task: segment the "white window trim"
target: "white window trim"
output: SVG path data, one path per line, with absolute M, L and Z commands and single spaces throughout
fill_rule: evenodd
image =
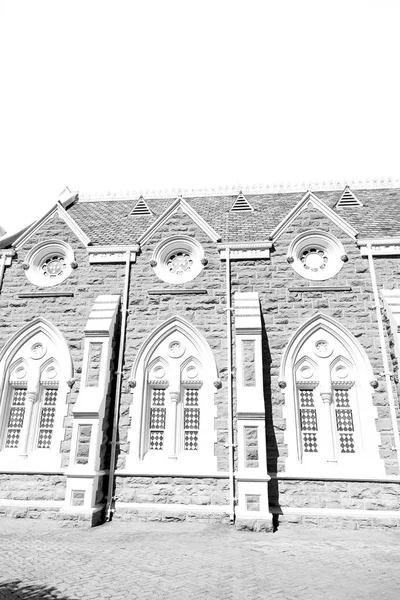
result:
M 131 409 L 131 426 L 128 437 L 130 444 L 130 452 L 127 456 L 125 471 L 146 474 L 207 475 L 211 473 L 217 473 L 217 459 L 214 453 L 214 446 L 217 440 L 217 433 L 214 427 L 214 420 L 217 415 L 214 399 L 214 395 L 217 391 L 215 383 L 218 379 L 218 373 L 212 352 L 208 344 L 201 334 L 188 322 L 180 317 L 176 317 L 169 320 L 154 331 L 143 344 L 139 351 L 132 369 L 131 380 L 135 385 L 132 390 L 133 398 Z M 178 331 L 194 344 L 199 355 L 204 375 L 200 385 L 197 380 L 192 382 L 193 386 L 200 386 L 200 418 L 199 451 L 181 450 L 174 458 L 163 451 L 145 451 L 149 418 L 149 403 L 147 375 L 150 364 L 149 359 L 159 344 L 171 334 Z M 182 417 L 181 424 L 183 428 L 183 390 L 187 383 L 181 379 L 179 388 Z M 160 386 L 169 383 L 166 377 L 163 384 L 160 380 Z
M 334 276 L 341 270 L 343 263 L 347 259 L 343 245 L 336 237 L 329 233 L 315 230 L 311 231 L 303 232 L 294 239 L 289 246 L 287 254 L 287 260 L 295 271 L 300 275 L 306 279 L 316 281 L 323 281 L 329 279 Z M 301 260 L 302 254 L 307 248 L 314 246 L 323 249 L 328 256 L 328 260 L 324 269 L 314 271 L 306 268 Z
M 177 284 L 185 283 L 192 280 L 198 276 L 204 267 L 205 259 L 204 249 L 198 241 L 191 237 L 183 235 L 176 235 L 160 242 L 156 247 L 153 253 L 151 263 L 155 274 L 162 280 L 168 283 Z M 193 262 L 191 269 L 181 275 L 177 275 L 170 272 L 167 265 L 168 257 L 175 252 L 185 252 L 189 254 Z
M 61 460 L 61 452 L 60 447 L 64 434 L 63 421 L 67 414 L 66 397 L 70 390 L 67 382 L 72 378 L 73 370 L 71 358 L 66 341 L 57 329 L 45 319 L 37 318 L 20 329 L 5 346 L 0 353 L 0 420 L 1 440 L 4 441 L 4 433 L 7 429 L 9 409 L 11 398 L 10 370 L 15 365 L 14 356 L 23 346 L 27 342 L 38 333 L 43 333 L 56 347 L 58 351 L 57 356 L 53 357 L 59 365 L 59 372 L 57 376 L 58 386 L 58 391 L 51 446 L 49 449 L 34 449 L 33 444 L 38 432 L 38 425 L 40 416 L 41 396 L 37 400 L 29 432 L 28 453 L 26 457 L 21 456 L 18 449 L 4 449 L 4 442 L 0 451 L 0 470 L 11 470 L 17 472 L 52 472 L 60 470 Z M 27 373 L 26 379 L 28 383 L 27 389 L 29 390 L 31 382 Z M 44 385 L 40 385 L 39 393 L 43 393 Z M 46 368 L 49 362 L 47 360 L 42 367 Z
M 282 413 L 286 420 L 285 442 L 288 447 L 288 457 L 285 464 L 285 476 L 305 476 L 322 477 L 329 476 L 352 477 L 356 476 L 381 477 L 385 475 L 384 461 L 379 456 L 380 434 L 376 430 L 377 408 L 373 405 L 372 396 L 373 389 L 370 383 L 374 378 L 367 355 L 356 339 L 340 324 L 330 317 L 318 314 L 302 326 L 291 338 L 283 356 L 279 377 L 285 397 L 285 405 Z M 305 341 L 316 331 L 325 331 L 334 336 L 346 349 L 353 361 L 355 377 L 354 392 L 354 419 L 357 423 L 359 428 L 357 435 L 361 444 L 360 450 L 353 455 L 346 454 L 346 459 L 333 463 L 328 462 L 325 456 L 319 455 L 303 461 L 300 450 L 301 436 L 298 413 L 298 398 L 294 367 L 297 353 Z
M 25 273 L 30 282 L 41 287 L 51 287 L 57 285 L 67 279 L 73 270 L 74 262 L 74 253 L 70 245 L 62 240 L 54 239 L 42 242 L 33 247 L 27 254 L 25 258 L 25 264 L 26 266 Z M 46 258 L 53 254 L 60 254 L 65 257 L 66 267 L 61 276 L 53 279 L 47 279 L 43 274 L 41 270 L 41 266 Z

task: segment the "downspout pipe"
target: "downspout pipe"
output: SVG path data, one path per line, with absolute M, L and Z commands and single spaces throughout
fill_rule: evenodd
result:
M 232 318 L 231 295 L 231 276 L 230 253 L 230 248 L 226 246 L 226 301 L 227 305 L 226 309 L 227 317 L 227 341 L 228 397 L 228 438 L 229 460 L 229 498 L 230 522 L 233 524 L 235 520 L 235 499 L 234 476 L 234 456 L 233 452 L 234 446 L 233 415 L 233 403 L 232 386 L 233 382 L 232 365 L 232 327 L 231 322 Z
M 391 417 L 392 423 L 395 446 L 399 468 L 400 470 L 400 438 L 395 406 L 395 401 L 393 392 L 388 360 L 385 343 L 383 323 L 380 307 L 380 301 L 372 252 L 372 247 L 371 242 L 367 242 L 367 253 L 371 277 L 377 320 L 380 342 L 383 366 Z
M 0 292 L 1 292 L 4 274 L 5 269 L 6 255 L 4 254 L 0 254 Z
M 120 340 L 118 358 L 118 364 L 116 374 L 117 375 L 115 392 L 113 425 L 112 432 L 111 450 L 109 472 L 109 476 L 106 511 L 106 520 L 111 521 L 115 509 L 114 482 L 116 459 L 117 437 L 118 431 L 120 400 L 122 383 L 124 354 L 125 346 L 127 317 L 128 313 L 128 304 L 130 273 L 131 252 L 127 251 L 126 255 L 125 276 L 124 289 L 121 309 L 122 319 L 121 317 Z

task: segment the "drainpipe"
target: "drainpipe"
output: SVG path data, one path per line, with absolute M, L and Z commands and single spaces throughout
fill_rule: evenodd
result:
M 123 371 L 122 371 L 124 356 L 127 317 L 128 311 L 128 302 L 131 252 L 129 250 L 126 254 L 125 279 L 123 296 L 121 310 L 122 316 L 120 334 L 120 342 L 119 346 L 116 386 L 114 404 L 114 413 L 112 433 L 111 451 L 109 473 L 108 492 L 107 496 L 106 515 L 106 520 L 111 521 L 114 510 L 115 502 L 115 496 L 113 495 L 116 458 L 117 437 L 118 431 L 119 413 L 122 379 Z
M 1 254 L 0 257 L 0 291 L 1 293 L 3 279 L 4 275 L 5 268 L 6 256 L 5 254 Z
M 231 302 L 230 260 L 230 248 L 226 246 L 226 298 L 227 306 L 226 310 L 227 316 L 227 348 L 228 352 L 227 356 L 228 368 L 228 435 L 229 461 L 229 495 L 230 517 L 230 522 L 233 524 L 235 520 L 235 501 L 234 478 L 234 458 L 233 453 L 234 443 L 233 420 L 232 376 L 232 338 L 231 317 L 232 313 Z
M 400 442 L 398 425 L 395 407 L 395 403 L 390 375 L 388 360 L 386 352 L 383 323 L 380 308 L 380 300 L 377 285 L 376 276 L 372 252 L 372 247 L 371 242 L 367 242 L 367 253 L 370 271 L 377 319 L 381 350 L 383 365 L 391 417 L 395 444 L 395 448 L 397 455 L 398 462 L 400 468 Z

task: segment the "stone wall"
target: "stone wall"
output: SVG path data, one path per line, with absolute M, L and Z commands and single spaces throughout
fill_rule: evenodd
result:
M 117 477 L 117 500 L 121 502 L 144 503 L 214 505 L 227 505 L 229 494 L 229 484 L 227 479 L 213 478 L 153 477 L 128 477 Z
M 66 476 L 60 475 L 29 474 L 0 474 L 0 500 L 7 500 L 42 501 L 61 501 L 65 499 Z
M 332 317 L 337 320 L 353 334 L 366 352 L 379 385 L 378 389 L 373 391 L 373 400 L 378 412 L 377 429 L 381 435 L 380 455 L 385 461 L 386 474 L 397 475 L 399 471 L 396 454 L 392 449 L 393 441 L 392 427 L 384 379 L 379 376 L 383 369 L 371 279 L 366 258 L 362 258 L 356 243 L 319 211 L 309 207 L 287 228 L 275 244 L 270 260 L 232 262 L 232 291 L 248 292 L 259 291 L 265 330 L 263 345 L 265 400 L 266 407 L 267 444 L 268 468 L 271 473 L 284 472 L 287 453 L 284 440 L 285 422 L 282 411 L 284 396 L 278 385 L 278 376 L 283 353 L 291 337 L 303 323 L 318 313 Z M 308 230 L 329 231 L 340 240 L 349 259 L 337 275 L 324 282 L 309 281 L 297 274 L 286 260 L 287 251 L 290 243 L 300 233 Z M 387 265 L 382 261 L 381 266 L 387 277 L 380 276 L 379 285 L 395 284 L 389 273 L 393 267 L 389 261 Z M 351 291 L 306 291 L 316 286 L 328 288 L 334 286 L 350 287 Z M 305 287 L 305 291 L 289 292 L 291 287 Z

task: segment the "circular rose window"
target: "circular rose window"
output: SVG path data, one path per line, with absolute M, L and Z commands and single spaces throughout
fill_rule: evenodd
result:
M 193 279 L 198 276 L 205 264 L 203 247 L 195 239 L 188 236 L 175 236 L 161 242 L 156 248 L 150 263 L 153 268 L 156 275 L 161 279 L 166 282 L 177 284 L 184 283 Z
M 288 251 L 287 260 L 298 274 L 310 280 L 325 280 L 331 278 L 339 272 L 343 265 L 343 261 L 347 259 L 342 243 L 329 233 L 313 231 L 304 233 L 295 238 L 289 247 Z
M 62 282 L 70 275 L 73 266 L 74 256 L 72 249 L 69 245 L 62 241 L 58 240 L 51 240 L 35 246 L 26 257 L 24 266 L 26 275 L 29 280 L 36 285 L 44 287 L 52 286 Z

